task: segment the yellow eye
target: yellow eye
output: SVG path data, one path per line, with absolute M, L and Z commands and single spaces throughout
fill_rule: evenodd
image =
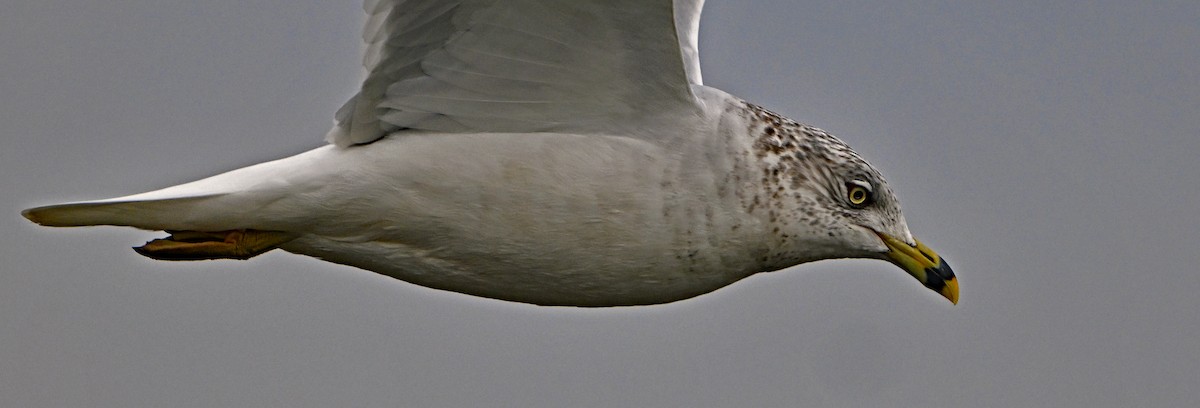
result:
M 851 204 L 856 207 L 862 207 L 868 205 L 871 200 L 871 192 L 862 186 L 852 185 L 848 192 L 848 199 Z

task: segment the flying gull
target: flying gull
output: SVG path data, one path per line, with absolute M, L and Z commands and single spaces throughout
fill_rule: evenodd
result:
M 775 271 L 806 262 L 835 258 L 880 258 L 898 265 L 927 287 L 957 304 L 958 285 L 949 264 L 911 235 L 895 195 L 880 173 L 839 139 L 817 128 L 801 124 L 703 84 L 697 53 L 697 33 L 702 0 L 366 0 L 366 78 L 359 92 L 337 112 L 325 147 L 161 190 L 117 198 L 25 209 L 23 216 L 45 226 L 117 225 L 170 233 L 135 249 L 141 255 L 160 260 L 247 259 L 276 248 L 368 270 L 422 286 L 492 298 L 543 305 L 602 306 L 659 304 L 699 296 L 760 272 Z

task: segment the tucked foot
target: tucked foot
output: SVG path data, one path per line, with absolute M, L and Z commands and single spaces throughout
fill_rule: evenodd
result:
M 247 259 L 269 251 L 295 238 L 292 234 L 274 231 L 242 230 L 215 232 L 181 231 L 169 231 L 172 235 L 166 238 L 153 240 L 140 247 L 133 248 L 137 253 L 153 259 L 174 261 L 220 259 Z

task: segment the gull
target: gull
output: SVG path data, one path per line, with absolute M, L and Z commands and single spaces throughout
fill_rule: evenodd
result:
M 102 225 L 124 226 L 170 234 L 134 249 L 139 254 L 158 260 L 246 259 L 276 249 L 361 268 L 425 287 L 530 304 L 592 307 L 661 304 L 709 293 L 750 276 L 823 259 L 864 258 L 890 261 L 954 304 L 958 301 L 958 283 L 947 262 L 911 235 L 894 192 L 878 171 L 840 140 L 818 128 L 803 125 L 703 83 L 696 49 L 701 0 L 366 0 L 365 77 L 359 92 L 337 111 L 327 145 L 297 155 L 142 194 L 27 209 L 21 213 L 36 224 L 59 227 Z

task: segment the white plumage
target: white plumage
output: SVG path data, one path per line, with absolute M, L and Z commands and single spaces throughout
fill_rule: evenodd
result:
M 247 258 L 274 248 L 356 266 L 424 286 L 501 299 L 549 305 L 607 306 L 670 302 L 710 292 L 752 274 L 819 259 L 849 257 L 889 259 L 955 302 L 958 286 L 947 264 L 912 238 L 890 189 L 878 172 L 837 139 L 820 130 L 801 125 L 702 84 L 696 49 L 700 1 L 592 0 L 554 1 L 542 0 L 368 0 L 365 31 L 367 77 L 359 93 L 337 112 L 329 146 L 175 187 L 127 197 L 33 208 L 23 215 L 47 226 L 118 225 L 173 233 L 138 250 L 157 259 Z

